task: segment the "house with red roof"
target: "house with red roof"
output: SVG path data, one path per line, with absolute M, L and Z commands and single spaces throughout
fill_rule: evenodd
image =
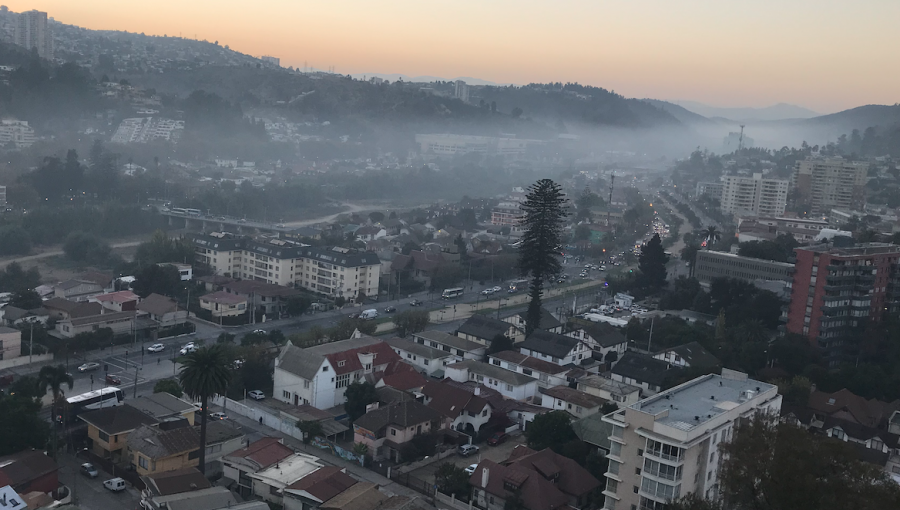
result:
M 320 409 L 328 409 L 345 403 L 344 392 L 351 383 L 361 381 L 372 374 L 384 371 L 390 363 L 401 360 L 399 355 L 387 343 L 356 331 L 351 339 L 305 348 L 296 347 L 289 342 L 282 350 L 275 362 L 273 397 L 281 401 L 296 405 L 307 404 Z
M 271 437 L 265 437 L 250 444 L 246 447 L 235 451 L 222 458 L 224 477 L 237 482 L 238 492 L 245 498 L 252 494 L 253 482 L 249 475 L 262 471 L 286 459 L 295 453 L 291 448 L 283 444 L 282 439 Z
M 384 371 L 374 374 L 375 384 L 376 388 L 389 387 L 405 392 L 414 391 L 419 391 L 429 380 L 417 371 L 414 367 L 402 361 L 396 361 L 388 364 Z
M 333 466 L 324 466 L 288 486 L 283 489 L 283 501 L 285 510 L 309 510 L 317 508 L 357 484 L 356 480 L 346 473 L 344 469 Z
M 430 381 L 422 388 L 425 404 L 442 415 L 445 424 L 439 428 L 447 428 L 472 434 L 479 432 L 480 428 L 490 420 L 493 407 L 488 400 L 481 396 L 481 388 L 476 386 L 472 392 L 465 390 L 447 382 L 451 380 L 447 379 L 442 382 Z

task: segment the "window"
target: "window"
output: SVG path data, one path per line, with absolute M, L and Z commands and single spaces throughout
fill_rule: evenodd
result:
M 191 460 L 195 459 L 199 459 L 200 452 L 199 448 L 190 452 L 188 455 L 188 459 Z
M 576 413 L 582 413 L 583 411 L 582 407 L 578 406 L 576 406 Z
M 429 365 L 429 360 L 427 359 L 423 359 L 423 362 L 425 366 Z
M 487 416 L 487 409 L 484 409 L 481 414 L 483 418 Z
M 633 485 L 633 491 L 636 495 L 639 491 L 639 487 L 635 485 L 634 487 Z
M 635 468 L 635 473 L 636 475 L 640 475 L 641 473 L 641 468 Z
M 712 463 L 714 462 L 715 454 L 715 452 L 712 452 L 710 455 L 710 457 L 709 462 Z
M 308 380 L 304 380 L 304 389 L 308 389 L 310 386 L 310 381 Z
M 616 493 L 618 482 L 615 480 L 611 479 L 607 479 L 607 481 L 606 490 L 611 493 Z
M 390 429 L 390 432 L 392 436 L 396 436 L 396 429 L 392 429 L 394 428 Z
M 322 372 L 327 372 L 328 370 L 328 366 L 323 366 L 322 368 Z
M 343 367 L 345 365 L 345 361 L 341 360 L 342 361 L 338 361 L 338 367 Z
M 289 400 L 290 400 L 291 396 L 291 394 L 289 391 L 283 390 L 283 398 Z
M 138 458 L 138 462 L 140 467 L 144 469 L 148 469 L 148 459 L 144 457 L 139 455 Z
M 709 471 L 707 477 L 708 482 L 710 479 L 711 481 L 712 472 L 713 471 Z
M 344 388 L 350 385 L 350 375 L 352 374 L 347 373 L 349 374 L 345 374 L 337 376 L 336 388 Z
M 507 384 L 506 387 L 507 391 L 511 391 L 513 390 L 513 386 L 509 384 Z
M 105 442 L 109 442 L 109 435 L 102 431 L 98 431 L 99 439 Z
M 500 360 L 493 358 L 491 361 L 491 363 L 497 366 L 500 366 L 501 364 Z

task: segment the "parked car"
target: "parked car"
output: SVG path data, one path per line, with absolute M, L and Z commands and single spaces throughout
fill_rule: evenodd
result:
M 165 345 L 160 343 L 156 343 L 158 344 L 154 344 L 147 348 L 147 351 L 150 352 L 155 353 L 163 351 L 165 349 Z
M 394 306 L 388 306 L 384 308 L 384 312 L 387 313 L 392 313 L 396 312 L 396 307 Z
M 479 447 L 471 444 L 466 444 L 464 445 L 460 445 L 457 450 L 458 455 L 462 457 L 466 457 L 479 453 Z
M 262 329 L 255 329 L 253 332 L 253 334 L 259 334 L 263 335 L 267 334 L 266 330 Z
M 422 301 L 421 301 L 417 299 L 414 299 L 410 301 L 409 305 L 412 306 L 420 306 L 423 304 Z
M 477 468 L 477 464 L 472 464 L 463 469 L 468 475 L 472 475 L 476 469 Z
M 244 362 L 244 360 L 239 358 L 233 361 L 232 365 L 235 370 L 239 369 L 243 366 Z
M 488 444 L 492 446 L 496 446 L 501 444 L 507 440 L 509 436 L 503 432 L 495 432 L 487 441 Z
M 94 465 L 90 463 L 83 463 L 80 468 L 80 472 L 85 476 L 89 478 L 95 478 L 98 476 L 98 472 Z
M 96 362 L 88 362 L 79 366 L 78 369 L 79 372 L 86 372 L 96 370 L 100 368 L 100 363 Z
M 251 398 L 255 400 L 261 400 L 265 399 L 265 395 L 262 391 L 258 390 L 249 391 L 247 395 Z
M 105 380 L 106 384 L 113 385 L 117 386 L 122 384 L 121 379 L 117 376 L 109 374 L 107 374 L 105 378 Z
M 499 286 L 495 286 L 491 289 L 492 291 L 493 292 L 499 292 L 503 289 Z
M 492 288 L 488 289 L 486 289 L 481 292 L 482 295 L 490 295 L 494 292 Z
M 215 420 L 222 420 L 227 419 L 227 415 L 225 413 L 221 412 L 214 412 L 209 414 L 209 417 Z
M 103 482 L 103 486 L 109 490 L 113 492 L 118 492 L 122 491 L 126 489 L 126 485 L 124 480 L 120 477 L 116 477 Z
M 184 346 L 183 347 L 179 352 L 182 355 L 186 355 L 190 353 L 192 353 L 199 349 L 197 347 L 192 341 Z

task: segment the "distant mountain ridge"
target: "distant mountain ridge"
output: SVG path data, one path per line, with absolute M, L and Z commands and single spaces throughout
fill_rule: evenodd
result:
M 450 79 L 427 75 L 423 75 L 411 77 L 411 76 L 399 73 L 354 73 L 350 75 L 356 79 L 360 79 L 376 77 L 394 82 L 400 79 L 407 82 L 420 83 L 429 83 L 437 81 L 450 82 L 463 81 L 470 85 L 501 86 L 516 85 L 512 83 L 498 83 L 491 81 L 470 77 L 458 77 Z
M 680 106 L 692 112 L 708 118 L 720 117 L 726 119 L 738 121 L 752 120 L 763 121 L 768 121 L 794 119 L 806 119 L 820 116 L 821 114 L 800 106 L 784 103 L 779 103 L 765 108 L 743 107 L 716 107 L 693 101 L 681 100 L 671 100 L 670 103 Z

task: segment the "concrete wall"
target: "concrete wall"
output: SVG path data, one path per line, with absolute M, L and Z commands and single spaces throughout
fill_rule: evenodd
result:
M 0 370 L 21 366 L 29 364 L 28 347 L 27 342 L 24 347 L 24 351 L 23 355 L 17 358 L 7 359 L 0 361 Z M 31 357 L 32 363 L 36 363 L 54 360 L 54 356 L 51 352 L 47 354 L 39 355 L 35 355 Z

